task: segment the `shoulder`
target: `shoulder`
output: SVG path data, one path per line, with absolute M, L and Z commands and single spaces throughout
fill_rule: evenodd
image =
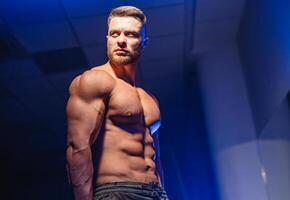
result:
M 148 93 L 156 103 L 159 107 L 159 103 L 158 100 L 152 93 L 148 92 Z
M 69 88 L 70 95 L 77 95 L 86 99 L 86 98 L 90 98 L 104 97 L 110 94 L 114 87 L 115 83 L 115 79 L 107 72 L 103 70 L 99 69 L 92 69 L 94 70 L 90 70 L 86 71 L 82 74 L 74 78 Z

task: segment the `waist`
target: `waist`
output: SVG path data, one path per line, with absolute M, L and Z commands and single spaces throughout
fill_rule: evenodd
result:
M 94 187 L 94 193 L 107 192 L 140 192 L 147 193 L 145 192 L 151 193 L 155 191 L 159 193 L 161 193 L 166 194 L 164 188 L 157 182 L 144 183 L 138 182 L 126 181 L 122 181 L 120 182 L 114 182 L 101 184 Z

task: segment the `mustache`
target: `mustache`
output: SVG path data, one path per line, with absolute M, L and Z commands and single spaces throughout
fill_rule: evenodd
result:
M 129 51 L 125 49 L 119 48 L 117 49 L 115 49 L 114 52 L 118 51 L 122 51 L 128 53 Z

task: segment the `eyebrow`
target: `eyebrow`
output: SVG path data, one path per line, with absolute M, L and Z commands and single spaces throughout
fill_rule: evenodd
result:
M 109 33 L 110 34 L 117 31 L 118 30 L 110 30 Z
M 137 31 L 133 30 L 126 30 L 123 32 L 128 33 L 128 32 L 131 33 L 138 35 L 141 35 L 141 33 Z M 122 32 L 119 30 L 115 29 L 111 29 L 109 32 L 109 34 L 111 34 L 115 32 Z

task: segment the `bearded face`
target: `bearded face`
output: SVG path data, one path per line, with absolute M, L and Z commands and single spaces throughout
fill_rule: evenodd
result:
M 110 22 L 108 30 L 107 43 L 107 52 L 109 59 L 113 64 L 118 65 L 124 65 L 136 63 L 139 59 L 141 54 L 142 44 L 142 36 L 141 32 L 142 28 L 142 23 L 136 19 L 132 17 L 113 17 Z
M 136 63 L 139 59 L 140 55 L 140 52 L 138 51 L 128 51 L 124 49 L 115 49 L 117 50 L 109 51 L 108 52 L 108 56 L 110 61 L 115 64 L 118 65 L 124 65 Z

